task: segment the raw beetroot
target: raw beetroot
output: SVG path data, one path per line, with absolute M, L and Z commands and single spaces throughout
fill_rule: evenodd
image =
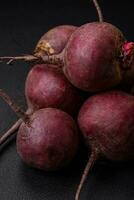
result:
M 134 158 L 134 149 L 133 151 L 134 143 L 134 97 L 126 93 L 119 91 L 110 91 L 112 92 L 107 92 L 93 96 L 86 101 L 82 107 L 79 113 L 78 119 L 78 123 L 81 131 L 85 139 L 85 141 L 89 148 L 91 148 L 91 156 L 85 169 L 84 174 L 79 185 L 75 199 L 78 200 L 79 198 L 80 191 L 85 180 L 88 174 L 90 168 L 98 157 L 98 156 L 102 156 L 108 159 L 116 161 L 120 161 L 132 159 Z
M 20 156 L 24 162 L 33 167 L 45 170 L 56 170 L 68 164 L 74 157 L 78 149 L 79 140 L 76 126 L 74 121 L 69 115 L 64 112 L 57 109 L 51 108 L 44 108 L 46 109 L 41 109 L 37 111 L 29 117 L 29 121 L 28 124 L 23 122 L 20 127 L 17 136 L 17 150 Z
M 0 90 L 0 95 L 22 119 L 23 121 L 19 129 L 17 137 L 17 150 L 20 156 L 23 160 L 25 162 L 30 166 L 44 170 L 56 170 L 68 164 L 73 158 L 77 152 L 79 144 L 79 137 L 76 124 L 71 116 L 64 112 L 54 108 L 46 108 L 36 111 L 32 114 L 27 114 L 22 111 L 15 103 L 13 103 L 9 96 Z
M 77 27 L 76 26 L 68 25 L 60 25 L 62 26 L 57 26 L 51 29 L 40 38 L 39 42 L 38 42 L 34 51 L 35 55 L 40 57 L 47 54 L 48 55 L 57 54 L 61 52 L 64 48 L 69 38 L 74 31 Z
M 83 90 L 90 91 L 97 91 L 104 90 L 118 84 L 121 80 L 120 60 L 119 58 L 121 54 L 123 44 L 125 40 L 123 34 L 116 27 L 112 25 L 107 23 L 103 23 L 93 22 L 94 23 L 89 23 L 82 26 L 75 31 L 72 35 L 66 47 L 64 55 L 64 60 L 65 64 L 63 69 L 65 74 L 73 85 Z
M 65 111 L 74 116 L 78 111 L 81 105 L 83 100 L 82 93 L 74 87 L 70 83 L 66 78 L 63 73 L 61 69 L 57 69 L 56 66 L 44 64 L 39 64 L 41 65 L 36 65 L 32 68 L 28 74 L 26 81 L 25 88 L 25 94 L 27 101 L 28 107 L 34 110 L 41 108 L 51 107 L 58 108 Z

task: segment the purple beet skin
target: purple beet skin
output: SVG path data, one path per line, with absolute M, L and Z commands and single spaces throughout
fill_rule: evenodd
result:
M 116 161 L 122 161 L 132 159 L 134 159 L 134 97 L 126 93 L 119 91 L 110 91 L 112 92 L 107 92 L 93 96 L 86 101 L 82 107 L 79 113 L 78 119 L 78 123 L 83 136 L 87 145 L 91 150 L 91 154 L 88 161 L 83 174 L 79 185 L 76 193 L 75 200 L 79 200 L 80 192 L 85 181 L 91 168 L 96 160 L 97 160 L 100 155 L 108 159 Z
M 78 118 L 79 125 L 83 135 L 86 141 L 90 146 L 94 142 L 99 150 L 101 155 L 109 159 L 114 160 L 123 160 L 134 159 L 134 97 L 126 93 L 119 91 L 111 91 L 113 92 L 108 92 L 96 95 L 90 98 L 85 102 L 80 111 Z
M 77 29 L 71 36 L 69 40 L 65 49 L 64 62 L 65 62 L 64 71 L 65 74 L 71 82 L 73 84 L 77 87 L 83 90 L 90 91 L 97 91 L 104 90 L 118 84 L 121 81 L 120 62 L 119 56 L 120 57 L 125 39 L 123 35 L 119 29 L 112 25 L 104 22 L 102 23 L 96 22 L 92 22 L 94 23 L 89 23 L 82 26 Z
M 57 109 L 51 108 L 47 108 L 45 109 L 41 109 L 37 111 L 32 115 L 30 117 L 28 123 L 22 123 L 19 129 L 17 137 L 17 150 L 20 156 L 24 162 L 33 167 L 38 168 L 44 170 L 56 170 L 68 164 L 74 157 L 77 152 L 79 143 L 79 138 L 76 125 L 73 119 L 66 113 Z
M 79 112 L 78 111 L 84 99 L 80 91 L 75 88 L 67 79 L 64 75 L 61 69 L 57 69 L 55 65 L 39 64 L 41 65 L 36 65 L 32 68 L 27 77 L 25 88 L 25 94 L 27 99 L 28 107 L 32 109 L 32 110 L 36 110 L 40 108 L 51 107 L 58 108 L 67 112 L 72 115 L 74 115 Z
M 43 35 L 37 44 L 35 49 L 35 53 L 36 55 L 40 55 L 42 56 L 48 54 L 48 55 L 57 54 L 61 52 L 64 48 L 66 44 L 67 43 L 69 38 L 73 32 L 74 32 L 77 27 L 76 26 L 68 25 L 60 25 L 62 26 L 57 26 L 49 30 L 48 32 Z

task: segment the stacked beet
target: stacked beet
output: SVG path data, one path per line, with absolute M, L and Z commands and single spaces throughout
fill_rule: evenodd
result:
M 20 118 L 0 139 L 1 144 L 18 129 L 17 140 L 17 151 L 24 162 L 33 167 L 45 170 L 57 170 L 68 164 L 75 156 L 79 148 L 80 144 L 79 138 L 81 133 L 85 140 L 85 144 L 89 147 L 89 158 L 76 193 L 75 200 L 79 200 L 80 192 L 83 184 L 91 168 L 96 160 L 100 157 L 104 157 L 110 160 L 121 161 L 134 159 L 134 98 L 132 95 L 115 88 L 123 88 L 123 86 L 131 87 L 134 82 L 134 43 L 128 42 L 121 31 L 116 27 L 111 24 L 104 22 L 97 0 L 93 0 L 99 15 L 99 22 L 88 23 L 79 27 L 68 25 L 58 26 L 52 29 L 43 35 L 37 44 L 35 49 L 32 55 L 12 57 L 0 57 L 1 61 L 8 60 L 8 65 L 17 60 L 22 60 L 36 63 L 30 71 L 26 79 L 25 92 L 28 107 L 26 113 L 10 99 L 10 97 L 0 89 L 0 95 L 12 108 Z

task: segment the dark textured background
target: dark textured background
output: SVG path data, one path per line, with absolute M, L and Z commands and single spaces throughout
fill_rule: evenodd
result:
M 42 34 L 52 27 L 62 24 L 69 24 L 80 25 L 87 22 L 95 21 L 97 18 L 96 12 L 91 0 L 58 0 L 52 1 L 48 0 L 28 1 L 18 0 L 6 1 L 0 1 L 0 55 L 15 55 L 32 52 L 36 43 Z M 76 188 L 86 161 L 86 157 L 82 152 L 79 158 L 75 160 L 70 167 L 58 172 L 52 173 L 48 173 L 32 169 L 24 165 L 16 153 L 15 142 L 13 142 L 0 149 L 0 200 L 73 200 Z M 110 163 L 102 164 L 98 162 L 90 174 L 81 195 L 81 200 L 134 200 L 134 163 L 114 164 Z M 133 4 L 133 0 L 122 1 L 118 0 L 99 0 L 106 20 L 118 26 L 125 34 L 129 41 L 134 39 L 134 28 L 133 23 L 134 19 Z M 2 88 L 17 102 L 25 108 L 24 88 L 25 78 L 30 68 L 31 67 L 24 63 L 18 62 L 12 66 L 0 65 L 0 88 Z M 11 126 L 11 124 L 18 118 L 11 110 L 1 99 L 0 101 L 0 132 L 1 134 Z

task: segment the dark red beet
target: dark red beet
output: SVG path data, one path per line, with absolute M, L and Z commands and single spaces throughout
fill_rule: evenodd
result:
M 79 114 L 78 121 L 83 134 L 87 138 L 89 142 L 95 140 L 96 145 L 99 146 L 102 155 L 103 155 L 109 159 L 114 160 L 124 160 L 129 159 L 134 157 L 134 151 L 132 151 L 132 145 L 134 145 L 134 132 L 133 134 L 134 126 L 134 97 L 126 93 L 117 91 L 111 91 L 113 92 L 108 92 L 100 94 L 93 96 L 86 101 L 82 107 Z M 130 140 L 127 138 L 131 138 Z
M 41 38 L 37 44 L 35 50 L 35 54 L 41 56 L 48 54 L 48 55 L 57 54 L 61 52 L 64 48 L 68 40 L 71 35 L 75 30 L 77 28 L 76 26 L 68 25 L 60 25 L 62 26 L 58 26 L 51 29 L 41 37 Z
M 27 114 L 20 109 L 10 98 L 10 97 L 1 90 L 0 91 L 0 95 L 22 119 L 23 121 L 19 129 L 17 137 L 17 150 L 20 156 L 23 160 L 25 162 L 30 166 L 44 170 L 56 170 L 66 165 L 73 159 L 77 152 L 79 144 L 79 136 L 75 122 L 71 116 L 64 112 L 60 110 L 53 108 L 46 108 L 36 111 L 32 114 Z
M 77 129 L 74 121 L 69 115 L 64 112 L 57 109 L 51 108 L 47 108 L 45 109 L 41 109 L 35 112 L 30 118 L 29 124 L 22 123 L 19 129 L 17 136 L 17 150 L 20 156 L 24 162 L 33 167 L 45 170 L 55 170 L 59 169 L 67 164 L 72 160 L 76 153 L 78 149 L 78 145 L 79 143 Z
M 90 157 L 80 184 L 77 192 L 76 199 L 78 200 L 79 198 L 80 191 L 88 173 L 92 163 L 99 157 L 97 156 L 103 156 L 108 159 L 116 161 L 120 161 L 125 160 L 134 159 L 134 97 L 126 93 L 119 91 L 111 91 L 113 92 L 108 92 L 100 94 L 93 96 L 86 101 L 82 107 L 79 113 L 78 119 L 78 123 L 81 131 L 85 139 L 86 144 L 91 148 L 91 157 Z
M 119 58 L 121 54 L 123 45 L 125 40 L 122 33 L 116 27 L 112 25 L 107 23 L 103 23 L 93 22 L 94 23 L 89 23 L 82 26 L 75 31 L 72 35 L 66 47 L 64 55 L 64 63 L 65 61 L 64 72 L 65 74 L 71 82 L 73 84 L 77 87 L 83 90 L 90 91 L 97 91 L 104 90 L 118 84 L 121 80 L 120 60 Z
M 67 112 L 72 115 L 74 115 L 79 112 L 78 111 L 82 103 L 83 98 L 80 92 L 73 86 L 70 83 L 66 78 L 63 73 L 61 69 L 57 69 L 56 66 L 43 64 L 42 65 L 40 64 L 41 65 L 36 65 L 32 68 L 27 77 L 25 87 L 25 95 L 27 99 L 27 103 L 29 108 L 33 110 L 41 108 L 50 107 L 58 108 Z

